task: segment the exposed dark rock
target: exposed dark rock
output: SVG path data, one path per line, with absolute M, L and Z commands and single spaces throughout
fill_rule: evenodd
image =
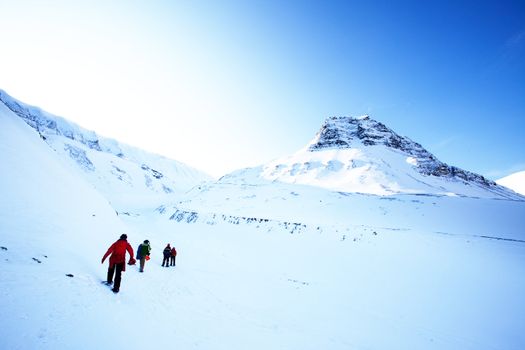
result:
M 83 150 L 75 146 L 68 144 L 65 145 L 65 150 L 68 151 L 70 157 L 74 160 L 85 170 L 90 171 L 94 171 L 95 169 L 94 165 L 93 164 L 87 156 L 86 152 Z
M 180 222 L 184 220 L 188 223 L 192 223 L 197 221 L 199 215 L 195 212 L 186 211 L 177 209 L 175 213 L 170 216 L 169 220 L 174 220 Z
M 160 214 L 164 214 L 166 211 L 166 206 L 162 205 L 160 206 L 154 210 Z
M 194 223 L 198 221 L 213 225 L 220 221 L 234 225 L 247 224 L 257 225 L 268 224 L 275 227 L 280 227 L 291 234 L 300 233 L 308 227 L 304 224 L 295 222 L 286 222 L 273 220 L 265 218 L 249 217 L 229 215 L 221 214 L 223 215 L 213 214 L 208 217 L 201 217 L 197 212 L 178 209 L 174 208 L 177 210 L 170 216 L 169 220 L 173 220 L 179 222 Z M 165 207 L 160 207 L 156 210 L 160 212 L 165 212 Z
M 86 145 L 91 149 L 97 150 L 98 151 L 102 151 L 102 150 L 99 144 L 99 140 L 98 139 L 96 140 L 90 140 L 86 141 Z
M 169 187 L 168 187 L 163 184 L 162 183 L 162 188 L 164 192 L 170 194 L 168 193 L 173 193 L 173 190 Z
M 164 176 L 162 173 L 156 170 L 151 168 L 147 165 L 146 164 L 142 164 L 141 167 L 141 169 L 150 173 L 154 178 L 159 179 L 163 178 Z
M 152 176 L 156 178 L 157 179 L 161 179 L 164 175 L 158 171 L 157 171 L 153 169 L 151 169 Z

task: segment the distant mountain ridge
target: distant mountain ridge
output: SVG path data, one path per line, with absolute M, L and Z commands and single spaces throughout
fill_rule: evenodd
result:
M 4 91 L 0 90 L 0 102 L 2 103 L 36 131 L 44 141 L 78 171 L 113 203 L 122 208 L 127 203 L 133 202 L 137 203 L 155 200 L 154 196 L 185 192 L 201 182 L 211 180 L 211 176 L 180 162 L 130 146 L 121 143 L 113 139 L 98 136 L 94 131 L 87 130 L 72 122 L 44 111 L 39 108 L 28 105 L 10 96 Z

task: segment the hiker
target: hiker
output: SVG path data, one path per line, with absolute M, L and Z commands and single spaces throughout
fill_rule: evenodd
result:
M 162 266 L 169 267 L 169 262 L 171 255 L 171 248 L 169 242 L 163 251 L 163 259 Z
M 137 249 L 137 255 L 136 259 L 140 261 L 140 265 L 139 272 L 144 272 L 144 267 L 146 259 L 147 260 L 149 260 L 150 253 L 151 251 L 151 247 L 149 243 L 149 240 L 144 240 L 144 242 L 139 245 Z
M 170 262 L 170 266 L 174 266 L 176 265 L 175 263 L 177 252 L 175 247 L 174 246 L 171 250 Z
M 118 293 L 120 288 L 121 280 L 121 274 L 125 269 L 125 265 L 126 251 L 130 254 L 129 264 L 132 265 L 135 263 L 134 254 L 133 250 L 131 246 L 127 241 L 127 235 L 123 233 L 116 242 L 112 244 L 104 255 L 101 262 L 103 264 L 106 258 L 111 254 L 109 261 L 109 266 L 107 276 L 107 284 L 109 285 L 113 284 L 113 276 L 115 273 L 115 278 L 114 285 L 112 289 L 113 293 Z

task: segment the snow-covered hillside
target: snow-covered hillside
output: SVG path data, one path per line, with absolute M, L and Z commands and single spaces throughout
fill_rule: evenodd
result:
M 172 194 L 179 194 L 204 181 L 211 180 L 211 177 L 182 163 L 123 144 L 115 140 L 98 136 L 95 132 L 86 130 L 63 118 L 52 115 L 36 107 L 27 105 L 11 97 L 0 89 L 0 104 L 4 104 L 35 130 L 46 143 L 60 155 L 79 174 L 85 178 L 112 202 L 114 207 L 120 211 L 125 211 L 128 207 L 145 206 L 168 201 Z
M 257 184 L 244 184 L 219 182 L 215 184 L 207 184 L 193 190 L 177 203 L 163 206 L 157 209 L 165 219 L 186 222 L 200 222 L 214 224 L 220 222 L 241 223 L 260 227 L 262 231 L 277 230 L 288 233 L 335 231 L 342 236 L 350 237 L 357 228 L 370 227 L 434 234 L 444 234 L 468 236 L 481 236 L 503 239 L 525 241 L 525 221 L 520 218 L 525 216 L 525 201 L 475 198 L 438 195 L 410 195 L 406 194 L 383 196 L 328 191 L 324 189 L 310 186 L 270 182 L 262 180 Z
M 525 196 L 525 171 L 520 171 L 507 176 L 496 181 L 499 184 L 506 187 L 511 189 L 517 193 L 518 193 Z
M 0 186 L 1 199 L 0 204 L 0 281 L 0 315 L 1 323 L 0 349 L 34 349 L 45 348 L 52 343 L 56 349 L 65 348 L 84 331 L 92 326 L 86 327 L 86 322 L 94 321 L 82 311 L 91 303 L 81 291 L 84 286 L 98 282 L 99 269 L 97 265 L 101 249 L 117 235 L 126 231 L 126 227 L 119 219 L 107 200 L 82 179 L 76 176 L 60 162 L 58 157 L 38 136 L 34 131 L 0 102 L 0 163 L 2 168 Z

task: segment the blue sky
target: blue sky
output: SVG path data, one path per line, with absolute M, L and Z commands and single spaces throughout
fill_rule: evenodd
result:
M 444 162 L 479 173 L 494 179 L 525 168 L 525 3 L 521 1 L 365 1 L 79 1 L 0 1 L 0 29 L 3 34 L 0 61 L 0 87 L 19 99 L 74 121 L 101 134 L 174 158 L 216 175 L 238 168 L 257 165 L 298 150 L 312 138 L 326 117 L 337 115 L 370 115 L 398 132 L 420 143 Z

